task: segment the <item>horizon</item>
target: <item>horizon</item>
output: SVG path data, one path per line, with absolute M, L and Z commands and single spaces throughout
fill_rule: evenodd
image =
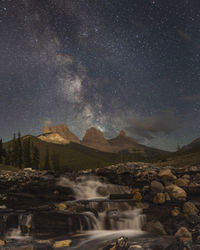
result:
M 4 0 L 0 8 L 0 21 L 2 29 L 0 45 L 1 64 L 0 62 L 1 95 L 0 102 L 2 112 L 0 117 L 1 131 L 0 137 L 4 140 L 11 138 L 14 131 L 19 131 L 23 134 L 29 134 L 38 135 L 45 124 L 67 124 L 71 131 L 81 138 L 88 127 L 98 127 L 107 138 L 115 137 L 116 131 L 125 130 L 128 135 L 145 145 L 170 151 L 175 151 L 178 145 L 183 146 L 200 137 L 200 49 L 199 45 L 200 31 L 200 17 L 199 13 L 200 3 L 194 1 L 178 0 L 173 4 L 169 1 L 151 0 L 121 1 L 117 0 L 83 1 L 29 0 L 14 0 L 10 1 Z
M 79 140 L 82 141 L 85 134 L 88 129 L 93 128 L 94 128 L 102 132 L 106 140 L 112 139 L 118 136 L 121 132 L 122 131 L 124 131 L 126 135 L 127 136 L 133 139 L 136 139 L 133 136 L 129 135 L 126 131 L 122 130 L 118 130 L 113 137 L 106 137 L 103 131 L 99 128 L 91 127 L 87 129 L 82 137 L 77 136 L 70 128 L 65 124 L 56 124 L 54 125 L 46 125 L 45 127 L 57 126 L 64 125 L 76 136 L 78 137 Z M 27 136 L 31 135 L 30 136 L 38 137 L 43 134 L 47 134 L 42 132 L 44 131 L 41 131 L 41 133 L 33 134 L 29 133 L 25 134 L 21 134 L 21 131 L 17 131 L 19 132 L 14 132 L 11 137 L 6 140 L 3 140 L 3 138 L 1 138 L 3 141 L 3 143 L 8 143 L 6 142 L 12 141 L 14 134 L 17 136 L 18 133 L 20 133 L 21 137 Z M 186 144 L 183 145 L 177 144 L 175 150 L 167 150 L 157 147 L 156 147 L 142 143 L 136 140 L 137 142 L 137 143 L 150 147 L 157 149 L 158 149 L 170 152 L 176 152 L 177 150 L 177 146 L 179 145 L 182 149 L 182 147 L 187 145 L 196 139 L 198 138 L 195 138 L 195 139 L 191 141 Z M 57 144 L 56 142 L 55 144 Z M 43 128 L 44 130 L 44 127 Z

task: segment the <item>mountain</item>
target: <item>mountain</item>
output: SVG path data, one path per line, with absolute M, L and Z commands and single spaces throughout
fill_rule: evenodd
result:
M 44 141 L 49 142 L 60 144 L 69 144 L 70 142 L 79 143 L 80 143 L 80 141 L 78 137 L 72 133 L 66 125 L 62 124 L 61 125 L 51 126 L 46 126 L 43 131 L 43 134 L 38 136 L 39 139 Z
M 140 146 L 135 139 L 128 137 L 124 131 L 120 131 L 119 135 L 116 137 L 112 139 L 108 140 L 108 141 L 112 148 L 113 152 L 118 152 L 126 150 L 137 150 L 142 148 Z
M 196 149 L 200 149 L 200 138 L 198 138 L 194 140 L 190 143 L 182 147 L 180 151 L 183 152 Z
M 99 130 L 93 127 L 91 128 L 89 128 L 86 132 L 81 143 L 82 143 L 82 145 L 92 148 L 105 152 L 113 152 L 113 150 L 111 146 L 107 140 L 105 138 L 102 132 Z

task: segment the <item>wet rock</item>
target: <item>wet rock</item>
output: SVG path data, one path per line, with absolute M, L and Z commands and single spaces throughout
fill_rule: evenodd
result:
M 186 227 L 181 227 L 181 229 L 180 227 L 176 233 L 175 232 L 175 237 L 179 238 L 179 239 L 184 241 L 187 240 L 192 240 L 192 236 L 191 231 L 190 233 Z
M 106 243 L 106 245 L 102 248 L 98 249 L 101 250 L 127 250 L 131 249 L 129 247 L 129 242 L 127 238 L 123 236 L 121 237 L 116 240 Z
M 199 212 L 198 208 L 191 202 L 185 202 L 183 207 L 183 211 L 185 214 L 192 215 L 197 215 Z
M 69 247 L 70 246 L 72 241 L 70 240 L 63 240 L 61 241 L 56 241 L 53 245 L 54 248 L 58 248 Z
M 166 187 L 166 191 L 170 194 L 170 197 L 176 200 L 185 200 L 187 196 L 187 193 L 181 188 L 175 185 L 170 185 Z
M 157 193 L 155 197 L 153 198 L 153 202 L 156 204 L 161 204 L 165 203 L 166 199 L 165 201 L 165 194 L 163 193 Z
M 67 209 L 67 205 L 63 203 L 61 203 L 57 205 L 57 209 L 60 211 L 66 210 Z
M 163 225 L 158 221 L 151 221 L 149 222 L 148 222 L 145 224 L 144 225 L 142 229 L 142 230 L 152 233 L 160 235 L 165 235 L 167 234 L 165 230 Z
M 162 183 L 157 181 L 152 181 L 151 184 L 151 189 L 153 192 L 157 192 L 162 193 L 164 189 L 164 187 Z

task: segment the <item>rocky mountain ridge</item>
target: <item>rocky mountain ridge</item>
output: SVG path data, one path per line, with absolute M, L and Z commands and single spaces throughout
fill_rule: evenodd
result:
M 72 133 L 66 125 L 61 124 L 61 125 L 45 127 L 42 134 L 38 136 L 39 139 L 48 142 L 58 144 L 68 144 L 71 142 L 82 144 L 84 146 L 95 149 L 100 151 L 107 152 L 118 153 L 122 151 L 126 151 L 130 153 L 143 154 L 147 152 L 157 152 L 160 150 L 153 149 L 138 143 L 136 140 L 126 135 L 125 131 L 121 131 L 115 138 L 110 139 L 106 139 L 103 134 L 99 129 L 92 127 L 87 130 L 82 140 L 79 139 L 76 135 Z

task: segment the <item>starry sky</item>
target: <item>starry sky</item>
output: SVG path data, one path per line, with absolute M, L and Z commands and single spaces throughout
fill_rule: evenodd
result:
M 12 138 L 13 133 L 19 131 L 23 134 L 30 134 L 37 135 L 41 133 L 43 126 L 64 123 L 76 134 L 81 138 L 88 127 L 94 126 L 102 130 L 107 138 L 114 137 L 122 129 L 140 142 L 150 146 L 172 151 L 176 150 L 177 144 L 183 145 L 188 143 L 200 136 L 200 0 L 192 0 L 75 0 L 0 0 L 0 102 L 1 112 L 0 119 L 1 137 L 5 140 Z

